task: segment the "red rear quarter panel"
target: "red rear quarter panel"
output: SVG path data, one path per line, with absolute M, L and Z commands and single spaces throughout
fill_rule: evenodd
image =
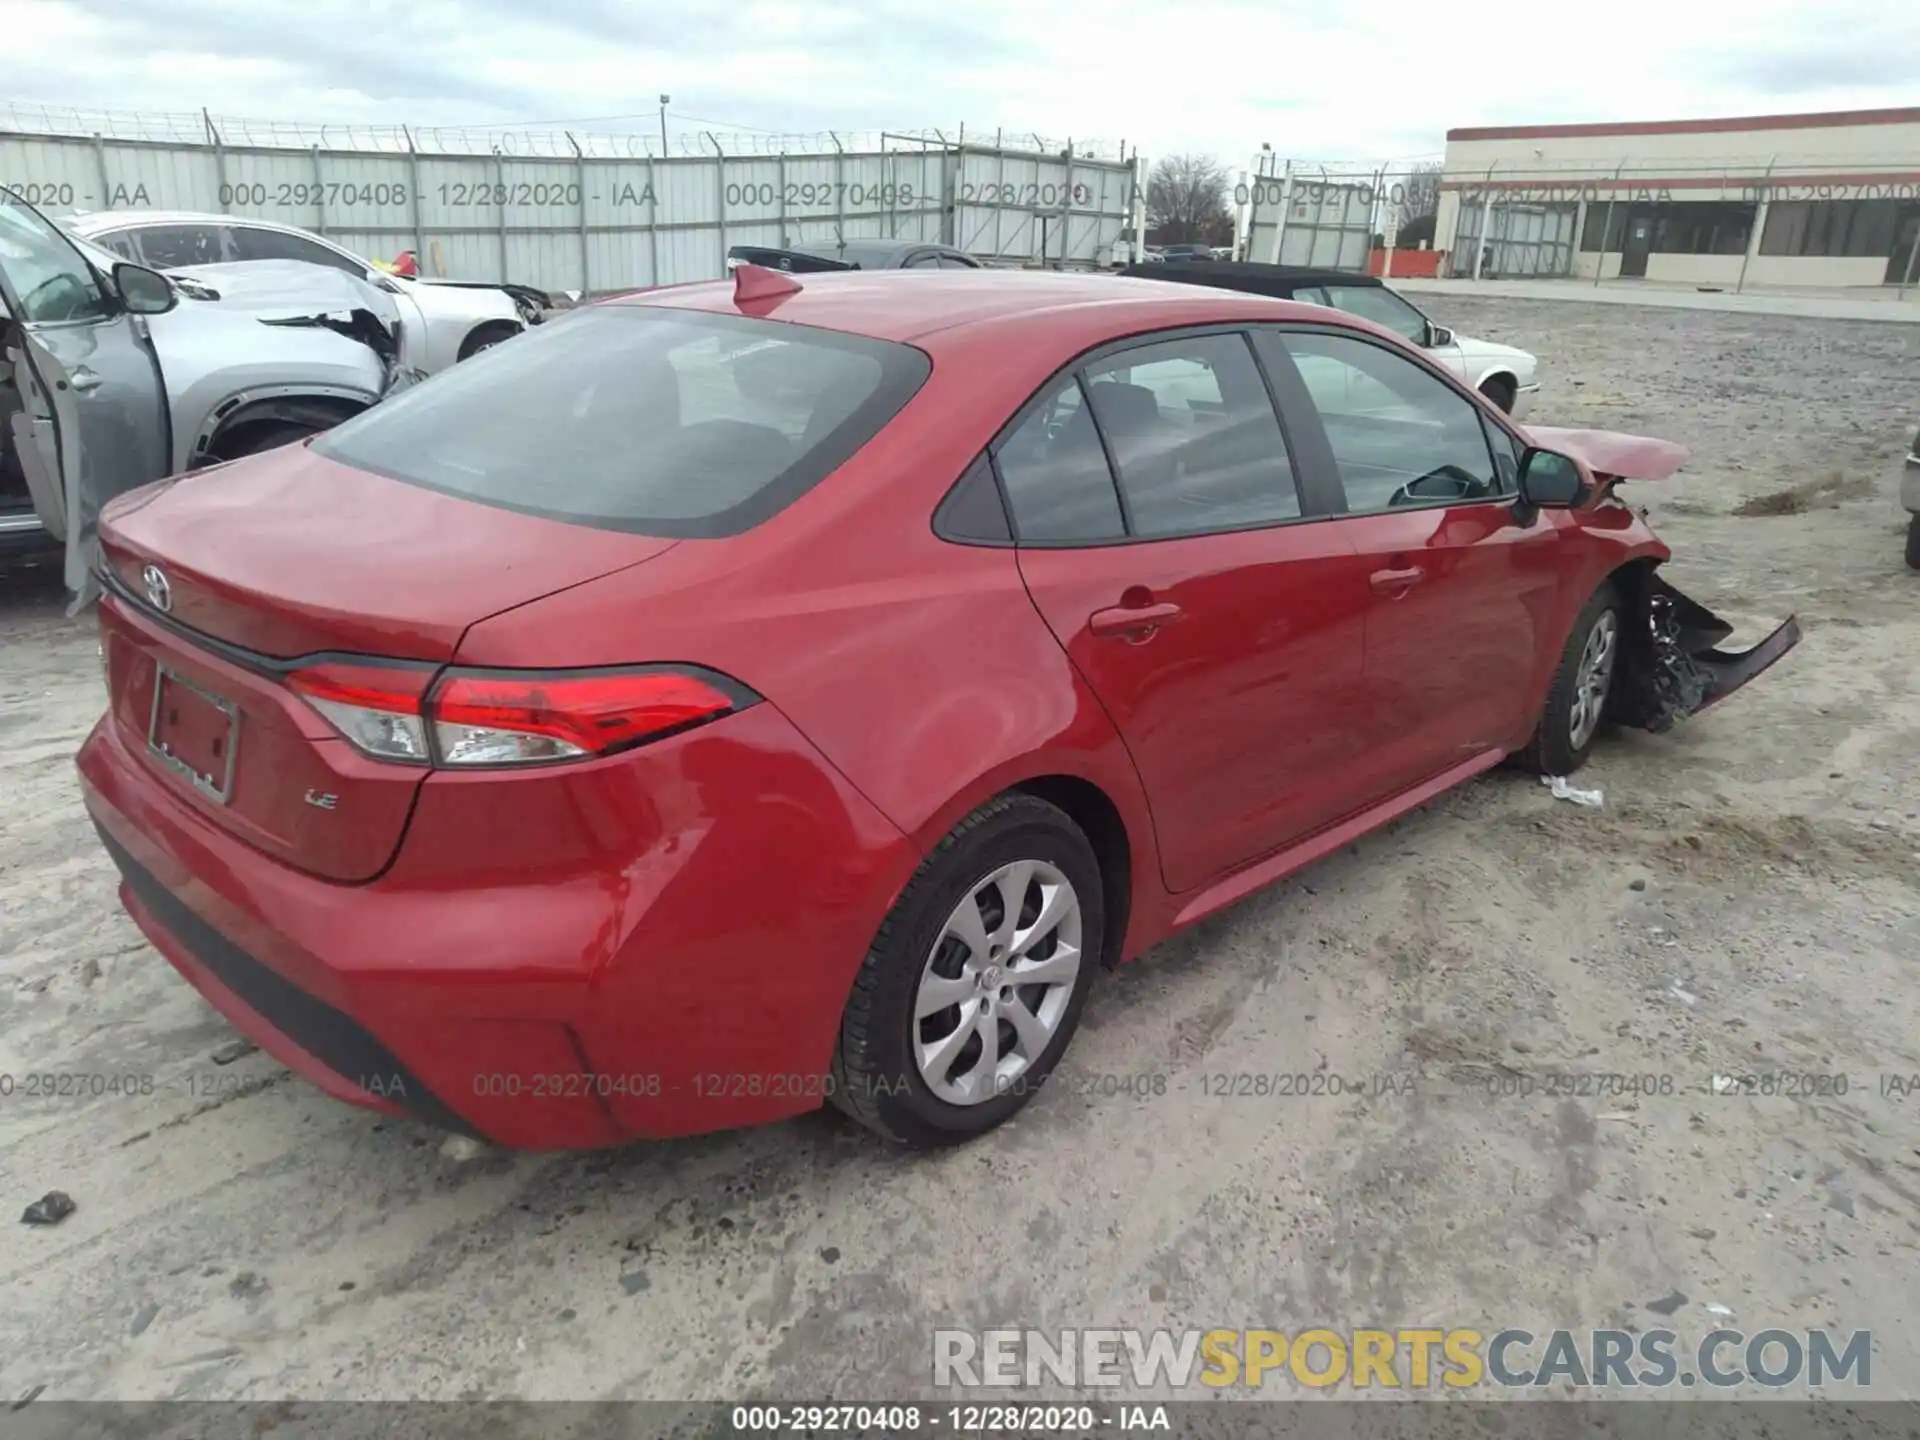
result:
M 1065 357 L 1058 349 L 952 344 L 937 349 L 931 378 L 890 426 L 831 477 L 760 527 L 725 540 L 685 540 L 652 562 L 480 622 L 460 645 L 461 663 L 508 666 L 687 661 L 718 668 L 761 693 L 924 854 L 970 809 L 1023 780 L 1061 773 L 1086 780 L 1107 794 L 1128 828 L 1136 887 L 1159 884 L 1151 823 L 1137 776 L 1116 731 L 1032 605 L 1011 548 L 954 544 L 933 534 L 931 518 L 942 496 L 1007 417 Z M 1096 326 L 1084 345 L 1107 333 Z

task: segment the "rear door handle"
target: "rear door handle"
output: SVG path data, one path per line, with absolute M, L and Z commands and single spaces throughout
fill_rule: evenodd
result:
M 1149 638 L 1159 628 L 1180 618 L 1183 613 L 1180 606 L 1170 601 L 1142 606 L 1114 606 L 1094 612 L 1089 619 L 1089 627 L 1095 635 L 1105 636 L 1118 635 L 1137 643 Z
M 1418 565 L 1399 569 L 1385 569 L 1373 572 L 1369 577 L 1370 586 L 1376 591 L 1396 595 L 1401 594 L 1422 581 L 1426 575 L 1426 570 Z

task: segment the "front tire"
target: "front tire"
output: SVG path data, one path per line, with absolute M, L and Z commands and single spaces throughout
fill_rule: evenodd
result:
M 1504 414 L 1511 414 L 1516 392 L 1512 383 L 1496 376 L 1484 382 L 1479 392 Z
M 464 361 L 481 352 L 512 338 L 520 333 L 520 327 L 504 322 L 494 322 L 479 326 L 465 338 L 457 355 L 457 362 Z
M 1920 512 L 1910 517 L 1905 546 L 1905 562 L 1911 568 L 1920 570 Z
M 1569 775 L 1586 763 L 1600 730 L 1614 686 L 1622 645 L 1623 612 L 1618 592 L 1609 581 L 1596 590 L 1574 623 L 1550 685 L 1541 718 L 1527 745 L 1515 758 L 1523 767 L 1551 777 Z
M 1085 835 L 1062 810 L 1033 796 L 1013 792 L 995 799 L 960 822 L 920 865 L 878 932 L 849 995 L 833 1066 L 833 1103 L 851 1117 L 893 1141 L 922 1148 L 958 1144 L 1005 1123 L 1043 1087 L 1075 1030 L 1104 941 L 1104 896 L 1099 862 Z

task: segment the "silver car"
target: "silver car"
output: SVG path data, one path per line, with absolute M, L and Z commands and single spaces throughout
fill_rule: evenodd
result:
M 391 274 L 323 236 L 275 221 L 220 214 L 139 210 L 120 210 L 73 215 L 62 222 L 71 232 L 127 259 L 155 270 L 274 261 L 300 261 L 336 269 L 393 293 L 400 308 L 404 342 L 413 366 L 431 375 L 537 324 L 552 304 L 548 295 L 529 287 L 406 277 Z
M 393 293 L 345 273 L 290 261 L 256 265 L 189 267 L 165 276 L 70 236 L 5 187 L 0 190 L 0 430 L 8 453 L 0 470 L 0 550 L 17 551 L 66 542 L 68 588 L 88 599 L 96 517 L 103 503 L 126 490 L 197 466 L 269 449 L 327 428 L 417 378 L 402 352 L 402 315 Z

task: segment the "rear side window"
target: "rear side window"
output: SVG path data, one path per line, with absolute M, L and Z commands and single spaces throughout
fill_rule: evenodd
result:
M 237 259 L 244 261 L 271 260 L 294 260 L 333 268 L 362 277 L 368 273 L 365 265 L 326 246 L 301 236 L 268 229 L 237 225 L 232 230 Z
M 1088 393 L 1117 469 L 1134 534 L 1147 537 L 1186 535 L 1241 528 L 1297 518 L 1301 512 L 1284 437 L 1244 335 L 1213 333 L 1129 349 L 1087 371 Z
M 502 508 L 603 528 L 672 537 L 713 537 L 738 533 L 770 517 L 838 467 L 888 423 L 930 374 L 928 357 L 910 346 L 765 320 L 622 305 L 601 305 L 578 311 L 474 357 L 328 431 L 312 447 L 341 463 Z
M 1116 489 L 1099 436 L 1077 380 L 1071 377 L 1054 387 L 1001 444 L 995 455 L 1020 542 L 1089 542 L 1121 538 L 1125 532 Z

